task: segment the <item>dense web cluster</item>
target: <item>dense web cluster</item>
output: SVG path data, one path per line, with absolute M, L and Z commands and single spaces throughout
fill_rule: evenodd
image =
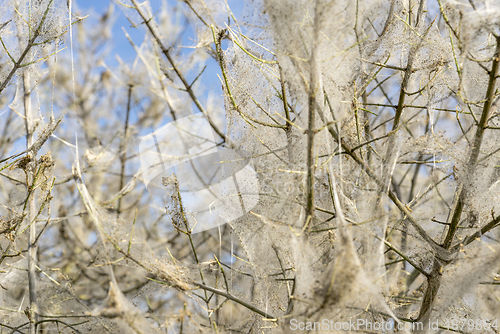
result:
M 377 1 L 281 0 L 246 1 L 243 8 L 231 8 L 226 1 L 190 0 L 157 4 L 132 0 L 114 2 L 106 13 L 86 18 L 67 2 L 53 0 L 9 1 L 0 16 L 0 181 L 0 331 L 26 333 L 288 333 L 297 329 L 313 332 L 346 333 L 341 324 L 356 322 L 356 332 L 422 332 L 498 333 L 500 265 L 500 206 L 498 76 L 500 64 L 500 1 L 408 0 Z M 137 57 L 129 63 L 118 56 L 115 66 L 110 64 L 108 47 L 117 6 L 131 23 L 122 29 Z M 72 41 L 71 53 L 58 53 L 67 40 Z M 372 324 L 389 326 L 379 331 Z

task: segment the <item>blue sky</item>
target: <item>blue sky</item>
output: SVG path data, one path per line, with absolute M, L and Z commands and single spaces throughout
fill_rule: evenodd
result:
M 72 0 L 72 4 L 73 12 L 82 17 L 89 15 L 87 24 L 91 23 L 100 18 L 108 9 L 110 5 L 114 5 L 113 18 L 115 23 L 112 30 L 112 37 L 111 45 L 107 45 L 111 50 L 105 60 L 107 66 L 112 68 L 118 65 L 117 56 L 126 63 L 131 64 L 136 58 L 137 54 L 126 37 L 123 28 L 127 31 L 131 38 L 137 46 L 142 44 L 145 37 L 145 30 L 133 28 L 123 12 L 123 7 L 115 0 Z M 221 85 L 219 77 L 221 75 L 219 65 L 213 58 L 209 57 L 206 61 L 205 65 L 207 65 L 203 73 L 198 80 L 206 89 L 202 89 L 199 93 L 202 101 L 206 99 L 210 93 L 217 91 L 222 95 Z M 186 31 L 181 33 L 182 38 L 179 42 L 180 46 L 196 45 L 196 39 L 190 24 L 186 22 Z M 154 13 L 166 2 L 170 8 L 175 8 L 175 6 L 186 6 L 183 1 L 175 0 L 150 0 L 149 2 Z M 237 19 L 241 19 L 243 10 L 246 0 L 226 0 L 233 13 Z M 189 80 L 193 80 L 198 73 L 184 73 Z M 125 8 L 125 12 L 132 10 Z M 172 16 L 176 14 L 172 10 Z
M 125 16 L 116 1 L 106 0 L 72 0 L 73 6 L 73 11 L 81 16 L 89 15 L 91 20 L 93 15 L 95 19 L 99 18 L 109 7 L 113 3 L 115 7 L 114 14 L 116 22 L 112 30 L 113 36 L 113 50 L 110 54 L 110 58 L 107 61 L 109 65 L 116 65 L 115 55 L 119 55 L 125 62 L 133 61 L 136 55 L 134 50 L 125 36 L 122 27 L 126 29 L 133 41 L 140 45 L 144 38 L 144 33 L 138 29 L 131 28 L 130 23 Z M 240 18 L 245 2 L 244 0 L 227 0 L 229 6 L 237 18 Z M 182 42 L 184 45 L 193 44 L 193 35 L 189 29 L 184 35 Z M 162 0 L 149 0 L 154 13 L 159 8 L 164 1 Z M 177 0 L 165 0 L 171 6 L 182 5 L 182 2 Z
M 140 30 L 131 28 L 129 22 L 123 13 L 121 8 L 114 1 L 108 0 L 73 0 L 73 11 L 82 16 L 90 15 L 89 19 L 97 19 L 104 13 L 112 3 L 116 7 L 113 14 L 115 17 L 115 24 L 112 31 L 113 41 L 113 50 L 110 54 L 110 59 L 108 59 L 108 65 L 116 65 L 115 55 L 119 55 L 126 62 L 132 61 L 135 58 L 136 54 L 134 50 L 125 36 L 122 27 L 124 27 L 134 41 L 140 44 L 144 38 L 144 34 Z M 150 0 L 153 10 L 157 9 L 161 2 L 161 0 Z

